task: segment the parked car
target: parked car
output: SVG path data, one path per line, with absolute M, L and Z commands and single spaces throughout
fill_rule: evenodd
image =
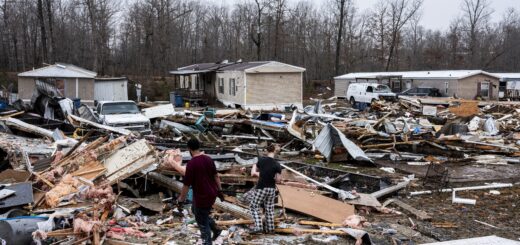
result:
M 424 96 L 437 97 L 441 97 L 442 95 L 439 90 L 440 89 L 429 87 L 414 87 L 416 88 L 411 88 L 400 93 L 399 94 L 399 95 L 412 96 Z
M 346 93 L 346 97 L 350 102 L 353 106 L 357 102 L 367 103 L 371 103 L 378 100 L 387 100 L 394 101 L 396 98 L 396 94 L 392 92 L 390 88 L 386 85 L 379 84 L 375 83 L 351 83 L 348 88 Z
M 96 110 L 100 123 L 110 126 L 118 128 L 122 128 L 143 133 L 151 133 L 151 124 L 149 119 L 140 113 L 139 109 L 134 101 L 103 101 L 97 103 Z

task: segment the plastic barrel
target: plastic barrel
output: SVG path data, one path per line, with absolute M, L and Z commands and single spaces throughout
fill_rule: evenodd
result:
M 175 94 L 175 107 L 182 107 L 183 105 L 183 99 L 181 95 L 177 94 Z
M 27 218 L 0 220 L 0 238 L 4 240 L 8 244 L 29 244 L 33 241 L 32 237 L 32 233 L 38 229 L 37 223 L 44 221 L 44 219 L 35 217 L 36 218 L 27 217 Z

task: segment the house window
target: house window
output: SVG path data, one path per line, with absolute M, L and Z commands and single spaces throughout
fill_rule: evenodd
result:
M 392 91 L 395 92 L 401 92 L 401 81 L 392 81 Z
M 235 96 L 236 92 L 236 87 L 235 80 L 234 78 L 230 78 L 229 81 L 229 95 Z
M 445 95 L 448 95 L 449 86 L 449 82 L 445 82 Z
M 483 97 L 488 98 L 490 94 L 490 83 L 488 82 L 482 82 L 481 85 L 480 92 L 480 96 Z
M 224 78 L 219 78 L 218 81 L 218 90 L 220 94 L 224 94 Z

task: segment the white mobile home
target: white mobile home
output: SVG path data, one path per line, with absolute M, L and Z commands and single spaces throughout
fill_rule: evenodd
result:
M 303 83 L 303 73 L 306 69 L 275 61 L 260 61 L 256 62 L 239 62 L 231 63 L 225 62 L 196 64 L 180 68 L 169 73 L 176 76 L 176 86 L 177 90 L 186 90 L 178 92 L 188 97 L 198 93 L 195 97 L 201 97 L 211 100 L 217 100 L 229 107 L 238 107 L 254 109 L 283 109 L 288 106 L 295 106 L 302 109 Z
M 369 82 L 385 84 L 389 86 L 393 92 L 401 92 L 414 87 L 426 87 L 437 88 L 443 96 L 454 96 L 466 99 L 474 99 L 478 97 L 485 99 L 494 100 L 498 99 L 499 85 L 499 76 L 480 70 L 446 70 L 444 71 L 417 71 L 395 72 L 379 72 L 357 73 L 351 73 L 335 77 L 335 95 L 341 98 L 345 96 L 349 84 L 356 82 Z

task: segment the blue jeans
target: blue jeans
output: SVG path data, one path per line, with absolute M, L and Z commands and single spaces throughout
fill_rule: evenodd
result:
M 210 216 L 211 208 L 198 208 L 194 206 L 196 205 L 192 205 L 192 211 L 195 216 L 195 219 L 200 230 L 201 234 L 201 238 L 203 242 L 204 245 L 211 245 L 212 243 L 212 237 L 211 231 L 215 232 L 217 231 L 217 227 L 215 222 Z

